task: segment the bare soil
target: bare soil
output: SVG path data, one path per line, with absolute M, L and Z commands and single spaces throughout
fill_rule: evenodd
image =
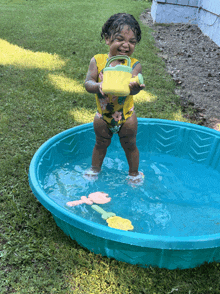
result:
M 175 92 L 180 98 L 183 109 L 188 116 L 187 108 L 193 107 L 194 111 L 193 116 L 188 118 L 196 121 L 198 124 L 218 130 L 220 130 L 220 49 L 209 37 L 205 36 L 202 32 L 196 25 L 186 24 L 154 24 L 148 8 L 142 13 L 140 18 L 143 24 L 145 24 L 153 29 L 153 35 L 156 45 L 159 49 L 158 55 L 164 59 L 166 66 L 167 72 L 171 75 L 177 86 Z

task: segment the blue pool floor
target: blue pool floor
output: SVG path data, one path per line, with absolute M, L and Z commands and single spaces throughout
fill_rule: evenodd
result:
M 151 153 L 141 154 L 140 159 L 140 169 L 145 175 L 143 184 L 138 186 L 132 187 L 128 182 L 128 166 L 124 153 L 113 151 L 107 152 L 107 155 L 104 161 L 101 173 L 96 181 L 88 181 L 83 176 L 85 171 L 89 169 L 91 161 L 90 157 L 77 162 L 71 161 L 65 163 L 48 172 L 41 186 L 50 198 L 64 208 L 81 217 L 94 222 L 107 226 L 106 221 L 102 219 L 100 214 L 95 211 L 88 205 L 84 204 L 74 207 L 69 207 L 65 204 L 69 201 L 78 200 L 83 196 L 88 196 L 91 192 L 102 191 L 108 193 L 112 199 L 108 204 L 100 205 L 105 211 L 114 212 L 118 216 L 129 219 L 132 223 L 134 227 L 134 232 L 167 236 L 194 236 L 215 234 L 220 232 L 220 190 L 219 173 L 211 168 L 201 164 L 195 163 L 189 160 L 179 158 L 164 154 Z

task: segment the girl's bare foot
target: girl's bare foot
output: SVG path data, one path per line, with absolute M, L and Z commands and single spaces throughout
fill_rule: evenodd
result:
M 143 172 L 138 172 L 140 173 L 136 176 L 133 176 L 129 175 L 128 178 L 129 182 L 128 180 L 128 184 L 132 186 L 133 187 L 137 186 L 138 184 L 138 186 L 143 184 L 144 180 L 144 176 Z
M 83 178 L 89 181 L 95 181 L 99 178 L 98 177 L 99 172 L 95 171 L 91 168 L 83 174 Z

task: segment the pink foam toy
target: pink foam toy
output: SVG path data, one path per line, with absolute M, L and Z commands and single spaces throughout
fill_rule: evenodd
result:
M 76 206 L 84 203 L 90 205 L 94 204 L 93 203 L 93 201 L 89 200 L 86 196 L 82 196 L 81 199 L 81 200 L 67 202 L 67 205 L 70 206 Z
M 99 204 L 103 204 L 107 203 L 111 201 L 111 197 L 107 197 L 110 196 L 106 193 L 102 192 L 96 192 L 89 194 L 88 199 L 86 196 L 82 196 L 81 199 L 81 200 L 67 202 L 66 204 L 69 206 L 76 206 L 84 203 L 90 205 L 92 205 L 94 203 Z

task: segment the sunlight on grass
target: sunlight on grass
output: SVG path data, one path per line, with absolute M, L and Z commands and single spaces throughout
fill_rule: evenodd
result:
M 95 269 L 90 272 L 86 272 L 82 273 L 78 272 L 77 274 L 69 275 L 68 278 L 67 282 L 69 286 L 70 293 L 75 293 L 73 292 L 82 293 L 89 293 L 93 294 L 98 293 L 104 293 L 108 294 L 113 293 L 123 293 L 126 294 L 131 293 L 126 286 L 127 285 L 122 285 L 121 288 L 123 288 L 123 292 L 121 292 L 118 288 L 119 279 L 113 272 L 110 276 L 108 272 L 109 271 L 100 271 L 99 269 Z
M 128 266 L 130 269 L 128 276 L 122 278 L 121 275 L 123 274 L 125 265 L 121 265 L 121 268 L 119 269 L 120 273 L 112 271 L 110 265 L 102 261 L 101 260 L 100 264 L 96 264 L 96 268 L 90 271 L 86 270 L 83 272 L 76 270 L 75 272 L 65 275 L 66 283 L 68 284 L 69 292 L 67 293 L 107 293 L 105 294 L 120 293 L 127 294 L 132 293 L 136 293 L 137 285 L 138 283 L 142 283 L 140 276 L 141 272 L 143 272 L 143 269 L 138 269 L 135 271 L 129 264 Z M 150 277 L 145 277 L 144 280 L 145 287 L 150 291 L 154 283 Z M 90 253 L 88 257 L 92 256 Z M 131 286 L 131 279 L 133 282 Z M 153 292 L 148 291 L 152 294 Z
M 19 67 L 32 68 L 37 68 L 42 69 L 53 70 L 58 69 L 62 67 L 67 63 L 56 54 L 51 54 L 44 52 L 33 52 L 30 50 L 22 48 L 16 45 L 11 44 L 8 42 L 2 39 L 0 39 L 0 64 L 3 65 L 14 65 Z
M 183 121 L 184 122 L 185 121 L 186 123 L 186 120 L 183 116 L 181 112 L 181 110 L 179 110 L 175 113 L 173 113 L 173 120 L 176 121 Z
M 48 76 L 50 81 L 56 89 L 57 89 L 72 93 L 82 93 L 80 94 L 86 93 L 86 91 L 84 87 L 77 81 L 60 75 L 49 74 Z
M 157 100 L 157 96 L 156 96 L 151 93 L 146 91 L 147 90 L 143 90 L 141 91 L 136 95 L 134 97 L 134 101 L 137 102 L 153 102 Z
M 81 108 L 79 109 L 74 109 L 69 111 L 69 114 L 74 120 L 75 121 L 79 122 L 80 124 L 84 123 L 88 123 L 93 121 L 95 113 L 95 111 L 86 109 L 87 108 Z

